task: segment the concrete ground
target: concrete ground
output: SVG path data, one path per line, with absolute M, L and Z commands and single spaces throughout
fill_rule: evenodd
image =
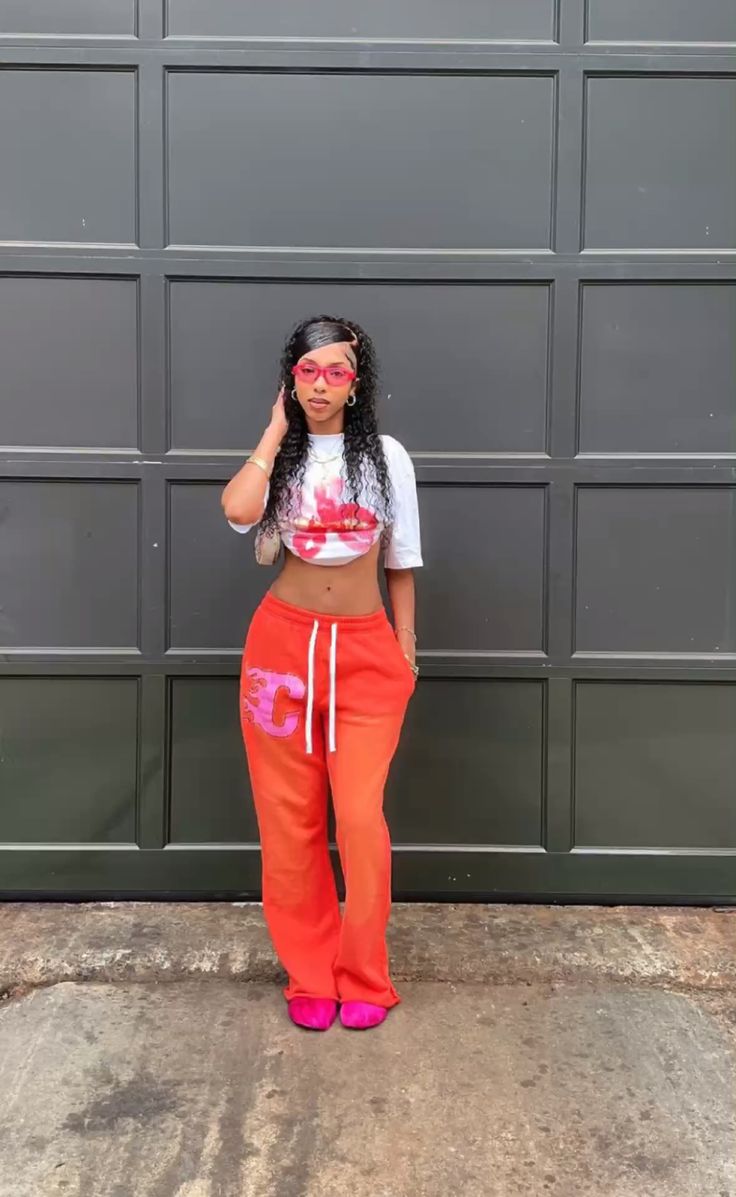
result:
M 736 1197 L 736 909 L 513 906 L 394 906 L 389 937 L 393 979 L 403 999 L 379 1029 L 351 1033 L 336 1023 L 326 1035 L 299 1030 L 289 1023 L 259 907 L 246 904 L 0 904 L 0 1197 L 509 1197 Z

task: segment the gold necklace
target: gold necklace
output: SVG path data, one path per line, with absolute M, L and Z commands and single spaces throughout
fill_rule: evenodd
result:
M 339 453 L 329 457 L 323 458 L 316 457 L 310 447 L 308 451 L 308 455 L 311 461 L 321 470 L 322 476 L 324 479 L 326 477 L 328 472 L 326 467 L 330 464 L 341 459 L 343 453 Z

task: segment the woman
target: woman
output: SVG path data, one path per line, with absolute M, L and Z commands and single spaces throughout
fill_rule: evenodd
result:
M 255 613 L 245 640 L 239 710 L 261 840 L 263 912 L 275 949 L 290 978 L 284 992 L 293 1023 L 325 1031 L 340 1013 L 342 1025 L 360 1030 L 380 1024 L 400 998 L 389 978 L 385 933 L 391 905 L 391 845 L 383 811 L 384 785 L 416 679 L 413 568 L 422 564 L 415 476 L 410 456 L 394 438 L 378 435 L 376 415 L 377 371 L 372 341 L 356 323 L 322 316 L 301 322 L 287 341 L 281 361 L 282 384 L 269 424 L 255 451 L 223 491 L 222 507 L 233 529 L 247 533 L 255 524 L 258 560 L 274 560 L 281 542 L 285 550 L 284 566 Z M 327 783 L 332 792 L 346 895 L 342 921 L 327 840 Z M 396 630 L 384 610 L 377 574 L 382 557 Z

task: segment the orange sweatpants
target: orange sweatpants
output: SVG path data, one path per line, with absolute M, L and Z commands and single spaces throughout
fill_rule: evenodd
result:
M 276 952 L 289 977 L 284 997 L 305 996 L 365 1001 L 390 1008 L 401 1000 L 390 980 L 385 935 L 391 906 L 391 844 L 383 810 L 384 786 L 415 680 L 383 610 L 367 616 L 327 616 L 290 605 L 267 593 L 253 617 L 244 647 L 240 689 L 241 722 L 261 842 L 263 914 Z M 327 842 L 327 783 L 332 791 L 338 847 L 346 888 L 342 919 Z

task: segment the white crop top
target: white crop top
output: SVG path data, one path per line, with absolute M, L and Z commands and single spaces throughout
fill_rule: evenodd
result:
M 343 451 L 343 433 L 328 435 L 309 435 L 309 447 L 303 487 L 300 494 L 299 513 L 280 520 L 279 529 L 283 543 L 294 555 L 317 564 L 332 565 L 343 564 L 363 555 L 380 539 L 383 527 L 372 508 L 371 498 L 364 490 L 357 504 L 344 500 Z M 384 558 L 385 568 L 406 569 L 422 566 L 419 517 L 414 467 L 408 452 L 398 441 L 387 435 L 381 435 L 393 493 L 394 514 Z M 236 532 L 246 533 L 255 527 L 227 521 Z M 270 493 L 268 485 L 264 497 L 264 510 Z

